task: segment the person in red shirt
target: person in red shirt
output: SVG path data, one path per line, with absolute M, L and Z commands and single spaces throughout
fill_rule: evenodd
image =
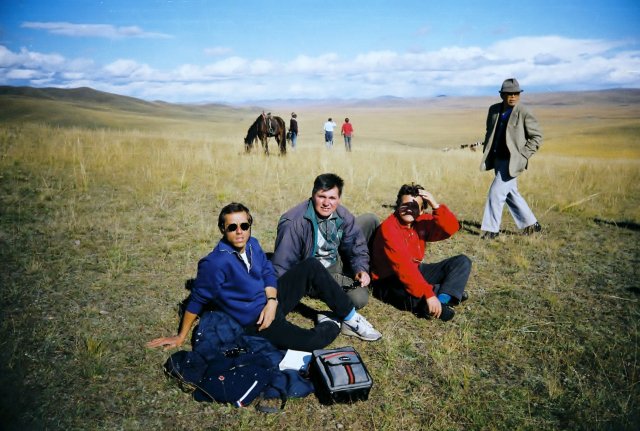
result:
M 421 186 L 413 183 L 403 185 L 398 192 L 395 210 L 381 225 L 375 235 L 372 246 L 371 264 L 373 295 L 379 299 L 401 309 L 411 311 L 419 317 L 427 318 L 431 316 L 445 321 L 453 319 L 455 312 L 452 307 L 469 298 L 465 289 L 471 269 L 471 260 L 465 255 L 454 256 L 437 263 L 423 263 L 426 243 L 447 239 L 459 230 L 459 221 L 446 205 L 438 203 L 433 196 Z M 425 212 L 429 205 L 432 209 L 431 213 Z
M 341 128 L 341 134 L 343 135 L 345 143 L 345 148 L 347 152 L 351 152 L 351 140 L 353 132 L 353 127 L 351 123 L 350 122 L 349 118 L 345 118 L 345 122 L 343 124 Z

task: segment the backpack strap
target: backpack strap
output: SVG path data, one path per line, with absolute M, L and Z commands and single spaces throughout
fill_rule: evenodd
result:
M 276 386 L 271 386 L 279 392 L 280 396 L 281 404 L 279 408 L 274 406 L 270 406 L 260 405 L 265 400 L 263 391 L 257 399 L 256 398 L 256 403 L 255 407 L 257 411 L 264 413 L 277 413 L 280 411 L 284 410 L 287 401 L 287 397 L 286 393 L 279 388 L 275 387 Z

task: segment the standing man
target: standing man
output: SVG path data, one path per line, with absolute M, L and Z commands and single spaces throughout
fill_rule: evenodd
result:
M 341 128 L 341 134 L 342 134 L 344 138 L 345 146 L 347 152 L 351 152 L 351 140 L 353 132 L 353 127 L 351 123 L 349 122 L 349 118 L 345 118 L 345 122 L 343 124 Z
M 314 182 L 311 198 L 294 207 L 281 216 L 278 224 L 274 255 L 272 260 L 276 274 L 280 277 L 299 262 L 311 257 L 315 258 L 321 262 L 347 292 L 357 309 L 364 307 L 368 301 L 368 287 L 370 283 L 369 268 L 369 241 L 379 224 L 378 218 L 372 214 L 365 214 L 356 218 L 340 203 L 344 182 L 338 175 L 326 173 L 318 176 Z
M 294 112 L 292 112 L 289 127 L 291 143 L 292 150 L 295 150 L 297 142 L 298 129 L 297 114 Z
M 323 128 L 324 128 L 325 136 L 325 144 L 327 148 L 328 149 L 332 149 L 333 145 L 333 132 L 335 127 L 337 127 L 337 123 L 333 122 L 331 116 L 326 123 L 325 121 Z
M 471 269 L 471 261 L 466 255 L 457 255 L 436 263 L 423 263 L 426 243 L 444 240 L 450 237 L 459 230 L 459 222 L 446 205 L 438 203 L 433 196 L 421 186 L 413 183 L 403 185 L 397 195 L 395 210 L 380 226 L 375 235 L 372 250 L 372 263 L 373 293 L 376 297 L 401 309 L 410 311 L 419 317 L 428 318 L 429 316 L 447 321 L 453 318 L 455 313 L 452 307 L 467 299 L 465 288 Z M 433 209 L 429 215 L 426 211 L 429 206 Z
M 492 105 L 489 109 L 486 124 L 486 133 L 483 145 L 483 156 L 480 171 L 494 169 L 495 176 L 488 193 L 481 227 L 483 239 L 495 239 L 499 234 L 503 207 L 506 202 L 510 212 L 518 228 L 523 230 L 523 234 L 528 235 L 541 230 L 541 226 L 524 199 L 518 191 L 517 176 L 527 168 L 529 159 L 542 144 L 542 133 L 536 119 L 528 109 L 519 103 L 521 90 L 518 82 L 514 77 L 504 80 L 500 91 L 501 103 Z

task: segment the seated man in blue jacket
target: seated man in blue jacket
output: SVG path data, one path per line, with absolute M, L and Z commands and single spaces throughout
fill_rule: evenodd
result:
M 341 328 L 341 320 L 367 321 L 355 311 L 353 303 L 322 265 L 314 259 L 305 260 L 290 271 L 287 276 L 277 279 L 272 265 L 261 248 L 257 240 L 251 236 L 252 217 L 248 208 L 241 203 L 231 203 L 221 210 L 218 221 L 218 226 L 223 236 L 213 251 L 199 262 L 197 275 L 190 294 L 178 335 L 154 339 L 148 343 L 148 347 L 165 346 L 165 349 L 182 346 L 194 322 L 205 306 L 211 306 L 228 314 L 243 326 L 247 334 L 261 336 L 267 339 L 278 348 L 308 351 L 325 347 L 337 337 Z M 326 303 L 338 320 L 319 314 L 317 325 L 311 329 L 300 328 L 286 320 L 286 316 L 300 301 L 303 296 L 312 293 Z

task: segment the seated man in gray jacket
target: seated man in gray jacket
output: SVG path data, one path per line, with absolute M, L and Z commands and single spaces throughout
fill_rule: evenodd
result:
M 368 301 L 368 287 L 370 283 L 369 268 L 369 241 L 380 222 L 374 214 L 366 214 L 356 218 L 344 207 L 340 204 L 344 181 L 338 176 L 332 173 L 320 174 L 315 180 L 311 198 L 294 207 L 281 216 L 278 224 L 276 241 L 272 262 L 278 278 L 299 262 L 313 256 L 320 261 L 343 287 L 358 309 L 364 307 Z

